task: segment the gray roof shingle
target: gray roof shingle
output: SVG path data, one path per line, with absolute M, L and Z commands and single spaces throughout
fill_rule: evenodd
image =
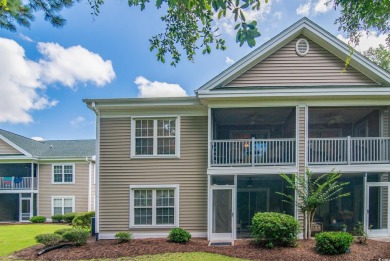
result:
M 96 154 L 95 150 L 96 146 L 96 140 L 54 140 L 36 141 L 26 137 L 4 130 L 0 129 L 0 135 L 4 136 L 8 140 L 35 157 L 43 158 L 66 157 L 91 157 Z

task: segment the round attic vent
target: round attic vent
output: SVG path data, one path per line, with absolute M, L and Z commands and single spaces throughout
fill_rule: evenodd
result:
M 309 51 L 309 44 L 307 40 L 303 38 L 300 38 L 296 43 L 296 53 L 300 56 L 306 56 Z

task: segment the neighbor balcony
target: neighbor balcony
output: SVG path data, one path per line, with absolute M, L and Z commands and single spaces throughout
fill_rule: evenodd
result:
M 334 138 L 308 138 L 308 164 L 342 164 L 346 165 L 359 164 L 390 164 L 390 155 L 389 151 L 390 145 L 390 137 L 351 137 Z
M 36 178 L 28 177 L 19 177 L 12 176 L 8 177 L 0 177 L 0 190 L 10 190 L 14 191 L 15 190 L 19 191 L 22 190 L 35 190 L 37 189 L 37 185 Z

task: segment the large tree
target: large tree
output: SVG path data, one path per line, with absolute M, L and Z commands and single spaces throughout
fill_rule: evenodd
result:
M 150 51 L 156 51 L 157 59 L 163 62 L 170 56 L 170 61 L 173 66 L 180 61 L 182 52 L 184 52 L 188 60 L 193 61 L 197 51 L 201 50 L 203 54 L 210 53 L 213 48 L 226 50 L 225 41 L 219 30 L 215 28 L 215 22 L 220 19 L 233 19 L 235 23 L 236 40 L 241 46 L 246 43 L 251 47 L 256 45 L 256 38 L 260 36 L 257 21 L 248 21 L 245 16 L 245 12 L 249 10 L 260 10 L 261 6 L 267 4 L 269 0 L 151 0 L 128 0 L 129 7 L 136 6 L 143 10 L 147 7 L 152 8 L 152 1 L 157 8 L 163 8 L 167 11 L 161 18 L 166 30 L 150 38 Z M 339 29 L 347 33 L 352 44 L 358 44 L 361 32 L 374 30 L 388 35 L 390 28 L 389 22 L 390 14 L 390 0 L 330 0 L 326 3 L 336 9 L 340 9 L 341 15 L 336 21 L 339 25 Z M 65 7 L 71 7 L 79 0 L 0 0 L 0 27 L 10 30 L 16 30 L 16 24 L 29 27 L 34 18 L 34 12 L 43 11 L 46 19 L 54 26 L 59 27 L 63 26 L 66 22 L 59 12 Z M 104 0 L 87 0 L 92 8 L 92 14 L 96 16 L 99 12 L 99 7 L 104 4 Z M 390 38 L 388 40 L 390 47 Z
M 390 50 L 383 45 L 379 45 L 379 47 L 378 48 L 374 48 L 370 47 L 367 51 L 366 50 L 363 54 L 368 58 L 389 72 L 390 72 Z

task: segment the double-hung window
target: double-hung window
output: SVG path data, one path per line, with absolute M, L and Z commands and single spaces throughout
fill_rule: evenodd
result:
M 75 168 L 74 164 L 53 164 L 52 167 L 52 183 L 75 183 Z
M 135 185 L 137 186 L 130 186 L 130 227 L 148 227 L 152 226 L 161 227 L 173 227 L 178 226 L 178 194 L 179 192 L 178 185 L 171 185 L 151 186 L 149 185 L 141 186 Z
M 53 196 L 52 199 L 52 215 L 63 215 L 69 213 L 75 212 L 75 197 L 73 196 Z
M 178 146 L 179 138 L 179 121 L 178 117 L 168 117 L 166 118 L 138 118 L 132 119 L 132 157 L 160 157 L 179 156 L 179 144 Z

